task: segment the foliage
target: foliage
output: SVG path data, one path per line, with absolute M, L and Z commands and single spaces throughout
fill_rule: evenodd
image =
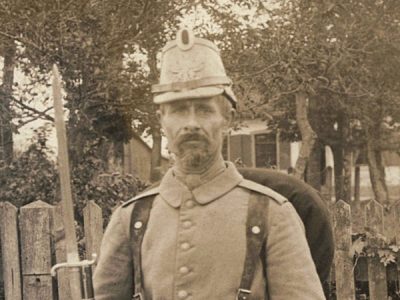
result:
M 102 146 L 97 150 L 99 159 L 107 160 L 107 156 L 101 156 L 113 147 L 112 143 L 117 144 L 128 140 L 132 135 L 132 120 L 140 120 L 142 126 L 137 129 L 141 132 L 155 123 L 149 90 L 150 84 L 157 76 L 154 71 L 148 76 L 146 67 L 132 59 L 138 56 L 149 56 L 158 51 L 165 40 L 165 35 L 173 29 L 183 8 L 190 5 L 191 1 L 157 1 L 149 0 L 121 1 L 97 1 L 93 0 L 60 2 L 41 0 L 33 2 L 0 0 L 0 17 L 2 21 L 0 28 L 0 37 L 17 41 L 21 50 L 17 57 L 18 66 L 32 78 L 32 83 L 43 83 L 42 77 L 48 73 L 54 63 L 58 63 L 65 84 L 66 98 L 66 107 L 69 111 L 68 123 L 71 160 L 73 165 L 82 163 L 86 159 L 83 155 L 85 149 L 95 143 Z M 22 106 L 33 98 L 31 92 L 27 98 L 14 99 L 14 103 L 19 103 L 19 107 L 29 111 L 29 107 Z
M 99 166 L 102 162 L 94 156 L 91 157 L 75 167 L 72 172 L 72 187 L 74 195 L 76 219 L 81 225 L 83 221 L 83 209 L 89 200 L 93 200 L 103 209 L 104 225 L 108 224 L 108 219 L 114 209 L 123 202 L 128 200 L 144 189 L 147 185 L 138 178 L 130 174 L 122 174 L 117 172 L 111 173 L 104 172 Z
M 399 127 L 394 126 L 400 121 L 399 94 L 400 44 L 399 2 L 395 0 L 357 0 L 344 2 L 299 0 L 269 1 L 246 0 L 221 2 L 204 1 L 207 8 L 211 13 L 221 29 L 216 35 L 218 40 L 223 40 L 222 51 L 227 67 L 234 80 L 236 92 L 242 102 L 240 106 L 246 117 L 260 117 L 266 120 L 269 127 L 280 131 L 280 137 L 293 141 L 301 139 L 296 118 L 296 94 L 305 93 L 308 99 L 308 120 L 322 145 L 331 146 L 335 156 L 335 189 L 342 189 L 343 157 L 346 153 L 366 148 L 367 144 L 376 151 L 387 149 L 398 151 L 400 143 Z M 379 185 L 373 184 L 377 201 L 385 201 L 382 193 L 377 193 Z M 377 167 L 371 169 L 371 174 L 378 174 Z M 378 176 L 372 176 L 371 181 L 377 181 Z M 344 191 L 339 191 L 336 195 L 341 195 Z
M 377 126 L 376 121 L 380 124 L 389 116 L 391 121 L 400 120 L 398 105 L 399 93 L 398 73 L 400 64 L 398 51 L 399 43 L 399 18 L 398 1 L 365 1 L 357 0 L 339 4 L 334 1 L 316 1 L 288 0 L 282 1 L 272 9 L 263 1 L 231 1 L 230 7 L 225 3 L 218 7 L 210 5 L 210 9 L 223 30 L 219 37 L 227 41 L 223 47 L 224 55 L 227 59 L 227 68 L 233 73 L 237 80 L 236 88 L 247 103 L 242 107 L 254 115 L 271 119 L 270 125 L 280 129 L 282 133 L 292 140 L 298 139 L 294 117 L 294 94 L 300 91 L 306 93 L 313 106 L 310 119 L 320 138 L 328 145 L 343 143 L 356 146 L 362 139 L 352 134 L 343 137 L 342 127 L 347 127 L 358 134 L 361 127 L 364 131 L 370 126 Z M 240 20 L 232 7 L 232 3 L 251 7 L 245 16 L 250 21 Z M 261 18 L 267 21 L 261 23 L 256 20 Z M 386 88 L 382 88 L 383 82 Z
M 388 241 L 386 237 L 367 228 L 365 233 L 359 234 L 353 234 L 353 240 L 349 255 L 356 258 L 356 264 L 359 257 L 374 257 L 379 258 L 381 263 L 385 266 L 391 263 L 395 263 L 397 262 L 400 249 L 400 245 L 397 244 L 395 240 Z
M 0 37 L 17 41 L 22 49 L 17 56 L 18 65 L 40 83 L 54 62 L 60 64 L 66 91 L 67 107 L 69 111 L 70 152 L 73 164 L 81 164 L 87 148 L 97 144 L 97 157 L 106 161 L 110 144 L 125 141 L 132 136 L 132 119 L 138 132 L 157 130 L 149 88 L 157 76 L 157 59 L 156 54 L 179 22 L 179 18 L 193 10 L 204 9 L 211 17 L 209 24 L 196 23 L 196 30 L 204 36 L 218 41 L 226 67 L 235 84 L 233 88 L 241 101 L 240 106 L 244 116 L 260 117 L 266 120 L 271 128 L 280 129 L 280 136 L 293 141 L 301 139 L 296 121 L 294 96 L 301 92 L 307 95 L 309 102 L 309 121 L 322 144 L 338 148 L 334 153 L 363 148 L 369 140 L 373 147 L 398 149 L 400 134 L 396 122 L 400 121 L 399 90 L 400 61 L 399 55 L 399 2 L 395 0 L 355 0 L 344 3 L 329 0 L 323 1 L 290 0 L 278 1 L 245 0 L 217 1 L 98 1 L 93 0 L 60 2 L 46 0 L 34 1 L 12 1 L 0 0 Z M 28 97 L 14 100 L 15 106 L 22 108 L 35 92 L 30 90 Z M 144 57 L 141 64 L 133 57 Z
M 397 2 L 393 1 L 353 1 L 340 5 L 330 1 L 283 1 L 278 9 L 268 11 L 260 7 L 259 14 L 267 14 L 269 19 L 264 27 L 248 28 L 242 33 L 247 35 L 237 43 L 245 43 L 242 47 L 235 43 L 232 48 L 248 52 L 240 57 L 242 62 L 253 62 L 247 66 L 234 60 L 233 63 L 252 88 L 259 90 L 258 95 L 266 95 L 258 99 L 248 99 L 257 102 L 252 109 L 259 109 L 261 114 L 266 109 L 273 111 L 274 120 L 271 124 L 279 127 L 292 140 L 299 137 L 294 134 L 294 104 L 292 95 L 298 91 L 305 91 L 314 105 L 311 118 L 320 137 L 327 144 L 342 143 L 341 126 L 350 126 L 355 130 L 362 123 L 376 120 L 376 109 L 380 106 L 378 100 L 391 105 L 392 111 L 385 109 L 386 113 L 395 114 L 398 120 L 398 107 L 388 98 L 388 94 L 398 97 L 398 83 L 392 80 L 397 77 L 394 72 L 398 63 L 398 54 L 392 51 L 398 43 L 394 28 L 398 27 L 397 15 L 393 10 Z M 390 83 L 390 88 L 385 89 L 386 95 L 378 94 L 378 90 L 382 92 L 381 81 Z M 377 69 L 377 62 L 384 63 L 386 67 Z M 335 130 L 335 123 L 340 127 Z M 342 119 L 348 120 L 344 125 Z M 250 57 L 258 57 L 251 61 Z M 354 143 L 353 139 L 346 142 Z
M 34 67 L 39 68 L 39 74 L 48 73 L 53 63 L 58 63 L 61 67 L 63 78 L 66 83 L 67 97 L 72 116 L 76 109 L 83 112 L 102 133 L 111 135 L 113 139 L 117 140 L 129 137 L 123 130 L 129 130 L 129 126 L 124 126 L 123 122 L 131 120 L 135 105 L 131 101 L 132 94 L 137 101 L 141 95 L 133 95 L 131 85 L 137 83 L 130 81 L 136 72 L 143 72 L 140 65 L 133 63 L 128 59 L 129 69 L 124 62 L 128 56 L 146 54 L 143 49 L 155 48 L 157 52 L 165 41 L 165 33 L 174 28 L 179 11 L 191 1 L 104 1 L 72 1 L 65 3 L 42 0 L 34 3 L 18 1 L 14 3 L 4 2 L 0 11 L 8 25 L 1 34 L 14 38 L 22 44 L 24 50 L 20 55 L 19 60 L 23 69 L 28 73 Z
M 34 201 L 40 200 L 53 204 L 55 201 L 55 195 L 57 179 L 56 169 L 54 163 L 48 159 L 48 150 L 46 146 L 46 136 L 44 130 L 37 130 L 35 139 L 28 149 L 17 157 L 7 168 L 0 178 L 0 199 L 3 201 L 8 201 L 18 207 L 22 206 Z
M 18 207 L 22 206 L 34 201 L 41 200 L 54 205 L 60 200 L 58 173 L 56 164 L 48 158 L 49 150 L 47 147 L 47 136 L 45 130 L 42 129 L 37 131 L 30 147 L 24 152 L 19 155 L 8 168 L 7 172 L 0 176 L 0 184 L 2 188 L 0 191 L 0 199 L 11 203 Z M 137 178 L 129 174 L 123 174 L 117 173 L 109 174 L 100 172 L 102 162 L 94 157 L 86 161 L 72 170 L 72 189 L 75 206 L 76 219 L 81 226 L 83 223 L 83 215 L 82 210 L 88 200 L 93 200 L 102 207 L 106 225 L 113 208 L 132 197 L 142 190 L 146 185 Z

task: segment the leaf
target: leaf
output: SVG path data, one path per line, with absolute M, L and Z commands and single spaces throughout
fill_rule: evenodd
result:
M 396 245 L 390 245 L 389 247 L 392 251 L 396 253 L 399 252 L 400 248 L 400 246 Z
M 384 264 L 384 266 L 386 266 L 391 263 L 395 263 L 396 262 L 396 258 L 393 253 L 389 250 L 385 249 L 384 250 L 380 249 L 379 251 L 378 249 L 378 254 L 380 258 L 380 262 Z
M 356 256 L 360 256 L 360 255 L 364 254 L 364 249 L 366 245 L 366 242 L 360 237 L 356 239 L 352 244 L 349 251 L 349 255 L 352 257 L 356 255 Z

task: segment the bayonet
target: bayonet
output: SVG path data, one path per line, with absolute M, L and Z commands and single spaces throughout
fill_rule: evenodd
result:
M 87 286 L 81 285 L 81 279 L 85 279 L 85 283 L 91 286 L 91 280 L 90 267 L 95 261 L 80 261 L 76 239 L 75 223 L 74 219 L 73 202 L 71 186 L 68 151 L 66 129 L 64 119 L 60 75 L 57 66 L 53 64 L 53 79 L 52 84 L 55 118 L 55 124 L 57 136 L 58 150 L 58 166 L 61 189 L 61 198 L 63 221 L 65 234 L 65 238 L 67 262 L 58 264 L 52 267 L 52 276 L 56 275 L 56 270 L 60 268 L 67 268 L 70 270 L 69 275 L 69 283 L 72 300 L 90 299 L 94 299 L 92 291 L 88 291 L 85 296 L 83 291 L 87 290 Z M 88 283 L 88 277 L 90 277 L 90 283 Z

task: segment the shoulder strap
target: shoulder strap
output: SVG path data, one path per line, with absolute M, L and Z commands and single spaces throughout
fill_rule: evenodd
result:
M 146 197 L 142 197 L 136 201 L 134 205 L 130 222 L 130 235 L 132 238 L 132 242 L 133 248 L 132 252 L 133 258 L 133 265 L 134 291 L 133 300 L 144 300 L 143 291 L 142 279 L 141 258 L 141 247 L 143 239 L 146 229 L 155 195 L 151 194 Z
M 267 235 L 266 228 L 266 218 L 268 210 L 268 206 L 269 202 L 264 193 L 252 192 L 249 199 L 246 226 L 246 255 L 242 275 L 240 286 L 237 293 L 236 300 L 248 300 L 251 292 L 251 287 L 254 277 L 257 262 L 261 257 L 264 266 L 265 260 L 264 247 Z M 152 193 L 139 199 L 135 199 L 134 204 L 130 225 L 130 230 L 132 239 L 133 251 L 133 265 L 134 291 L 133 300 L 144 300 L 142 280 L 141 257 L 141 246 L 146 229 L 155 195 Z
M 265 255 L 262 254 L 263 250 L 265 253 L 265 247 L 264 247 L 267 235 L 266 228 L 266 217 L 267 215 L 269 202 L 264 195 L 256 192 L 252 192 L 249 199 L 246 226 L 246 255 L 243 270 L 240 286 L 238 290 L 236 300 L 247 300 L 251 299 L 249 295 L 251 294 L 251 286 L 254 278 L 256 266 L 259 259 L 264 259 Z
M 157 186 L 153 188 L 151 188 L 145 191 L 131 199 L 127 201 L 122 204 L 122 207 L 125 207 L 133 203 L 137 202 L 137 201 L 150 196 L 154 196 L 158 194 L 159 192 L 159 187 Z
M 288 201 L 287 198 L 268 187 L 247 179 L 243 179 L 238 185 L 241 187 L 245 188 L 258 193 L 268 196 L 280 205 Z

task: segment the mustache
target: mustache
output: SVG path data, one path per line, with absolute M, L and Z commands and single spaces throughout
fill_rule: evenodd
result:
M 208 142 L 208 138 L 203 134 L 199 133 L 186 133 L 184 134 L 183 134 L 178 138 L 177 143 L 180 144 L 189 141 L 199 141 Z

